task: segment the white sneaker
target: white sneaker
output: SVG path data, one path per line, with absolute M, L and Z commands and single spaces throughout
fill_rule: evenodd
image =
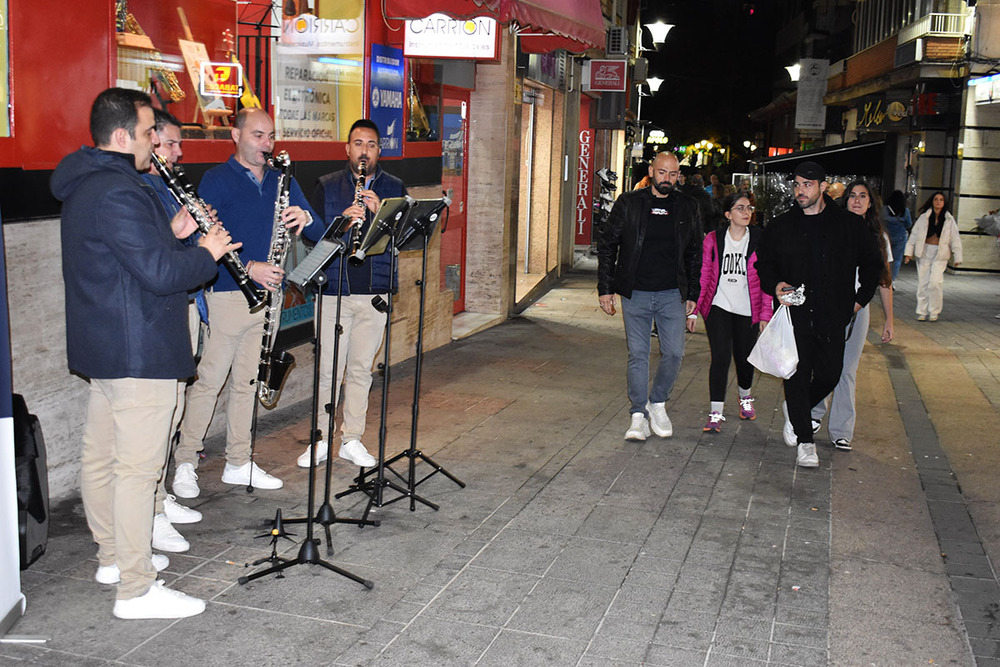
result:
M 190 544 L 172 525 L 165 514 L 154 514 L 152 537 L 152 547 L 154 550 L 178 553 L 190 550 Z
M 360 440 L 354 439 L 342 444 L 339 450 L 339 456 L 342 458 L 352 462 L 361 467 L 371 467 L 376 465 L 377 461 L 366 449 Z
M 632 413 L 631 418 L 631 424 L 625 435 L 625 440 L 636 441 L 645 441 L 651 434 L 649 422 L 643 413 Z
M 256 488 L 267 490 L 281 489 L 283 485 L 282 480 L 267 473 L 259 467 L 256 463 L 251 461 L 241 466 L 226 463 L 221 481 L 226 484 L 237 485 L 245 485 L 252 484 Z
M 671 437 L 673 432 L 672 424 L 666 412 L 664 402 L 656 403 L 651 403 L 647 402 L 646 407 L 648 414 L 648 418 L 649 426 L 653 433 L 660 437 Z
M 188 524 L 200 522 L 203 517 L 201 512 L 176 503 L 176 496 L 168 494 L 164 500 L 164 513 L 171 524 Z
M 316 446 L 316 451 L 317 455 L 316 462 L 316 466 L 328 460 L 329 450 L 327 442 L 321 439 Z M 311 445 L 296 459 L 297 466 L 303 468 L 310 468 L 310 453 L 313 448 Z
M 116 600 L 113 612 L 115 617 L 128 620 L 141 619 L 166 619 L 190 617 L 202 613 L 205 609 L 206 605 L 203 600 L 189 596 L 179 591 L 166 588 L 162 580 L 157 580 L 144 595 L 125 600 Z
M 819 460 L 816 451 L 816 447 L 814 443 L 802 443 L 798 445 L 797 464 L 801 467 L 813 468 L 819 466 Z
M 785 444 L 790 447 L 795 447 L 798 443 L 797 438 L 789 418 L 787 407 L 787 402 L 783 402 L 782 407 L 785 420 L 782 432 Z
M 117 584 L 120 580 L 120 570 L 117 563 L 107 566 L 99 566 L 95 574 L 95 580 L 99 583 L 108 585 Z M 169 564 L 169 558 L 161 554 L 152 554 L 152 564 L 157 572 L 164 570 Z
M 183 463 L 176 466 L 172 487 L 173 492 L 177 497 L 190 499 L 198 497 L 200 493 L 200 489 L 197 482 L 199 476 L 195 471 L 194 465 L 190 463 Z

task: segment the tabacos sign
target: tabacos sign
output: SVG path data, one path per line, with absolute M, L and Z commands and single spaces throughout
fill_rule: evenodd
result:
M 591 60 L 586 63 L 584 75 L 584 90 L 595 92 L 622 92 L 626 90 L 627 80 L 627 60 Z
M 217 62 L 202 62 L 200 66 L 200 94 L 204 97 L 241 97 L 243 86 L 242 65 L 237 63 Z

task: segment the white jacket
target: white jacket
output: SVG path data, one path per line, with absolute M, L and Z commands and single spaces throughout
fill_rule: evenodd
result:
M 959 232 L 956 221 L 950 212 L 946 212 L 945 219 L 939 239 L 939 250 L 935 261 L 947 263 L 950 258 L 954 264 L 962 264 L 962 246 Z M 917 218 L 907 240 L 904 251 L 904 256 L 922 257 L 924 249 L 931 210 L 929 209 Z

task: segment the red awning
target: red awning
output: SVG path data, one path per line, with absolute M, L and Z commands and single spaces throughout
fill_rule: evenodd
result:
M 494 17 L 501 23 L 515 22 L 525 34 L 522 38 L 522 50 L 534 53 L 545 52 L 561 48 L 577 52 L 596 47 L 603 47 L 605 43 L 605 28 L 599 0 L 431 0 L 383 0 L 386 17 L 401 19 L 416 19 L 423 18 L 432 13 L 443 13 L 458 19 L 465 19 L 485 15 Z

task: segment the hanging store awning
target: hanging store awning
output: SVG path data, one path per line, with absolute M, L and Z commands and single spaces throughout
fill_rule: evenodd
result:
M 521 30 L 521 47 L 523 51 L 531 53 L 549 52 L 560 48 L 575 52 L 597 47 L 603 48 L 605 44 L 605 28 L 599 0 L 437 0 L 431 4 L 424 0 L 384 0 L 384 12 L 387 17 L 399 19 L 419 19 L 436 12 L 444 13 L 457 19 L 467 19 L 479 16 L 492 16 L 502 23 L 516 23 Z

